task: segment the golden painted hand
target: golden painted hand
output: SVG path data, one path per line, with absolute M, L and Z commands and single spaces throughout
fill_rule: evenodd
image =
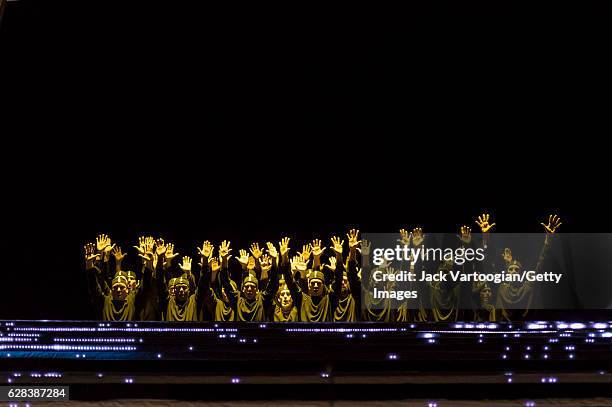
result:
M 248 254 L 246 250 L 242 249 L 239 250 L 239 255 L 237 258 L 238 262 L 240 263 L 243 268 L 246 268 L 249 261 L 250 256 Z
M 201 249 L 198 246 L 198 252 L 200 256 L 207 259 L 211 257 L 213 253 L 214 249 L 214 247 L 211 243 L 210 241 L 204 241 Z
M 411 234 L 412 238 L 413 246 L 416 247 L 420 247 L 423 242 L 425 237 L 424 236 L 422 228 L 418 227 L 414 228 Z
M 553 234 L 561 225 L 561 219 L 556 215 L 549 215 L 548 224 L 541 223 L 541 224 L 545 229 L 547 234 Z
M 460 229 L 460 239 L 463 243 L 467 245 L 471 242 L 471 228 L 465 225 L 463 225 Z
M 185 256 L 183 257 L 183 261 L 180 265 L 179 263 L 179 268 L 184 272 L 188 274 L 191 273 L 192 261 L 192 260 L 189 256 Z
M 281 256 L 284 257 L 286 256 L 289 250 L 289 246 L 288 246 L 290 239 L 291 238 L 285 237 L 281 239 L 281 242 L 279 242 L 279 248 Z
M 219 248 L 219 255 L 222 259 L 226 260 L 229 258 L 231 250 L 229 241 L 224 240 L 221 244 Z
M 362 241 L 358 240 L 359 230 L 353 229 L 351 229 L 347 234 L 349 249 L 352 251 L 356 250 L 359 246 L 361 242 Z
M 325 247 L 321 247 L 321 240 L 319 239 L 314 239 L 312 242 L 312 255 L 316 258 L 320 258 L 326 248 Z
M 496 223 L 492 223 L 492 224 L 489 223 L 490 215 L 485 213 L 481 215 L 480 215 L 476 221 L 475 223 L 480 227 L 482 233 L 487 233 L 492 227 L 496 225 Z
M 143 255 L 146 253 L 145 244 L 145 237 L 141 236 L 138 239 L 138 246 L 132 246 L 138 251 L 139 255 Z
M 86 264 L 86 269 L 89 270 L 93 268 L 94 266 L 94 262 L 100 259 L 100 254 L 96 253 L 96 244 L 92 243 L 87 243 L 84 247 L 85 258 Z
M 255 259 L 255 258 L 251 256 L 249 256 L 246 269 L 250 271 L 255 269 L 255 264 L 256 266 Z
M 403 245 L 408 246 L 410 246 L 411 242 L 411 235 L 408 231 L 404 229 L 400 229 L 399 234 L 400 232 L 400 239 L 396 240 Z
M 117 246 L 115 246 L 112 251 L 112 255 L 114 256 L 116 262 L 119 263 L 125 258 L 127 254 L 126 253 L 122 253 L 122 251 L 121 247 Z
M 262 257 L 260 259 L 260 266 L 262 270 L 262 273 L 265 272 L 267 273 L 272 267 L 272 259 L 269 255 L 265 254 L 267 255 L 262 255 Z
M 337 261 L 335 257 L 331 257 L 328 259 L 329 263 L 330 264 L 325 264 L 324 266 L 333 272 L 337 269 L 336 268 Z
M 309 244 L 305 245 L 303 245 L 303 248 L 301 254 L 302 258 L 306 263 L 309 260 L 312 252 L 312 246 Z
M 361 255 L 364 257 L 366 257 L 370 255 L 371 251 L 371 242 L 368 242 L 370 241 L 364 239 L 361 243 Z
M 173 243 L 169 243 L 166 245 L 165 258 L 167 262 L 168 262 L 172 260 L 175 257 L 179 255 L 179 253 L 175 253 L 174 250 L 174 245 Z
M 155 252 L 157 256 L 161 256 L 165 253 L 166 249 L 166 246 L 163 239 L 161 238 L 159 238 L 155 243 Z
M 250 248 L 250 252 L 251 252 L 255 259 L 259 259 L 263 254 L 263 252 L 260 248 L 258 243 L 253 243 Z
M 273 258 L 278 258 L 278 253 L 275 247 L 272 242 L 268 242 L 266 243 L 267 247 L 267 251 L 269 255 Z
M 512 253 L 510 248 L 505 248 L 503 252 L 502 256 L 505 262 L 508 263 L 512 262 L 513 258 Z
M 302 275 L 307 269 L 307 265 L 300 255 L 295 255 L 291 261 L 291 270 L 292 270 L 294 274 L 296 271 L 300 271 Z
M 332 244 L 332 249 L 333 249 L 335 253 L 341 255 L 343 251 L 343 248 L 344 240 L 340 240 L 340 238 L 335 236 L 331 238 Z
M 219 271 L 220 269 L 220 264 L 218 260 L 214 257 L 210 259 L 210 267 L 211 271 L 215 273 Z
M 106 235 L 105 234 L 101 234 L 96 237 L 96 247 L 98 252 L 106 252 L 111 250 L 113 248 L 109 248 L 111 242 L 110 238 Z

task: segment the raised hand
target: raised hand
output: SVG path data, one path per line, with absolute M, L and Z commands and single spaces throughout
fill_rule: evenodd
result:
M 371 242 L 367 240 L 363 239 L 361 243 L 361 253 L 362 257 L 366 257 L 370 255 L 371 251 Z
M 122 251 L 121 247 L 117 246 L 115 246 L 112 250 L 112 254 L 114 257 L 116 262 L 119 263 L 125 258 L 127 254 L 126 253 L 122 253 Z
M 256 266 L 255 259 L 255 258 L 251 256 L 248 256 L 248 260 L 247 262 L 246 269 L 250 271 L 255 269 L 255 264 Z
M 86 269 L 89 270 L 93 268 L 94 268 L 95 261 L 99 260 L 100 256 L 96 251 L 96 244 L 92 243 L 87 243 L 84 247 L 85 260 L 86 264 Z
M 282 257 L 286 256 L 289 251 L 289 246 L 288 246 L 290 239 L 291 238 L 285 237 L 281 239 L 281 242 L 279 242 L 279 247 L 280 253 Z
M 265 254 L 260 259 L 260 266 L 262 270 L 262 273 L 267 273 L 272 267 L 272 259 L 269 255 Z
M 321 240 L 319 239 L 314 239 L 311 244 L 312 248 L 312 253 L 313 257 L 318 258 L 321 256 L 326 248 L 325 247 L 321 247 Z
M 305 245 L 303 245 L 302 251 L 300 254 L 305 262 L 309 262 L 308 261 L 310 258 L 312 251 L 312 246 L 309 244 Z
M 335 236 L 331 238 L 332 244 L 332 248 L 336 254 L 341 255 L 343 251 L 343 248 L 344 240 L 340 240 L 340 238 Z
M 237 258 L 238 262 L 240 263 L 243 268 L 246 268 L 250 257 L 246 250 L 242 249 L 240 250 L 239 251 L 239 255 Z
M 98 252 L 103 252 L 110 242 L 108 236 L 104 234 L 101 234 L 96 237 L 96 248 Z
M 351 229 L 347 234 L 349 249 L 353 251 L 358 248 L 361 242 L 362 241 L 358 240 L 359 230 L 353 229 Z
M 189 256 L 185 256 L 183 257 L 183 261 L 180 265 L 179 263 L 179 268 L 184 272 L 189 274 L 190 272 L 191 274 L 191 268 L 192 260 Z
M 330 264 L 325 264 L 324 266 L 333 272 L 337 269 L 336 268 L 337 261 L 335 257 L 331 257 L 328 259 L 329 263 Z
M 221 244 L 219 248 L 219 255 L 223 260 L 227 260 L 229 258 L 231 250 L 229 241 L 224 240 Z
M 200 256 L 206 258 L 210 258 L 214 250 L 214 246 L 212 245 L 210 241 L 204 241 L 201 249 L 198 246 L 198 252 Z
M 138 251 L 139 255 L 143 255 L 146 253 L 145 244 L 145 237 L 141 236 L 138 239 L 138 246 L 132 246 Z
M 492 227 L 496 225 L 496 223 L 492 223 L 492 224 L 489 223 L 490 215 L 485 213 L 481 215 L 477 219 L 476 223 L 481 229 L 482 234 L 483 233 L 487 233 Z
M 157 256 L 162 256 L 166 251 L 166 246 L 163 239 L 161 238 L 159 238 L 155 243 L 155 251 Z
M 166 261 L 168 264 L 169 265 L 173 258 L 179 255 L 179 253 L 175 253 L 174 250 L 174 244 L 172 243 L 168 243 L 166 246 L 165 257 Z
M 278 258 L 278 253 L 275 247 L 272 242 L 268 242 L 266 243 L 267 247 L 267 251 L 269 255 L 273 258 Z
M 400 229 L 399 234 L 400 232 L 400 239 L 396 240 L 403 245 L 408 246 L 410 246 L 411 241 L 411 237 L 410 233 L 406 230 L 404 229 Z
M 292 258 L 290 262 L 291 264 L 291 269 L 294 275 L 296 271 L 300 271 L 302 273 L 306 271 L 307 269 L 307 265 L 300 255 L 297 255 Z
M 258 243 L 253 243 L 250 248 L 250 252 L 251 252 L 255 259 L 259 259 L 263 254 L 263 252 L 260 248 Z
M 150 254 L 148 253 L 153 254 L 154 251 L 155 241 L 152 236 L 149 236 L 145 238 L 145 245 L 144 243 L 145 249 L 145 253 Z
M 548 224 L 541 223 L 541 224 L 545 229 L 547 234 L 553 234 L 561 225 L 561 219 L 556 215 L 549 215 Z
M 220 269 L 220 264 L 217 258 L 213 257 L 212 259 L 211 257 L 210 263 L 209 261 L 211 271 L 214 273 L 218 272 Z
M 510 248 L 505 248 L 502 255 L 503 258 L 506 263 L 510 263 L 513 259 L 512 253 Z
M 413 247 L 417 247 L 421 246 L 424 241 L 425 237 L 423 233 L 422 228 L 418 227 L 413 229 L 412 233 L 412 237 Z
M 467 245 L 471 242 L 471 228 L 465 225 L 460 228 L 460 239 L 463 243 Z

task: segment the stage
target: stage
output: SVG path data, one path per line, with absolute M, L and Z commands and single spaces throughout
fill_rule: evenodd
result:
M 612 397 L 612 322 L 557 322 L 414 324 L 355 323 L 351 324 L 259 323 L 194 323 L 59 321 L 0 321 L 0 373 L 5 384 L 26 385 L 69 385 L 71 399 L 83 400 L 152 398 L 228 400 L 233 399 L 308 399 L 315 400 L 353 398 L 366 399 L 445 398 L 449 399 L 482 398 L 507 399 L 550 397 Z

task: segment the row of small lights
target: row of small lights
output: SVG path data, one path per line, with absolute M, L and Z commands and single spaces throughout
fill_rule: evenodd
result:
M 12 337 L 40 337 L 40 334 L 36 333 L 8 333 L 7 336 Z
M 53 338 L 53 342 L 97 342 L 118 343 L 134 342 L 137 340 L 134 338 Z
M 91 351 L 134 351 L 138 348 L 131 346 L 81 346 L 59 345 L 0 345 L 0 350 L 14 349 L 19 350 L 68 350 Z
M 48 327 L 43 328 L 33 327 L 18 327 L 14 330 L 29 331 L 54 332 L 107 332 L 111 331 L 126 332 L 237 332 L 239 329 L 211 328 L 123 328 L 119 327 L 101 328 L 61 327 L 52 328 Z
M 399 330 L 396 328 L 288 328 L 284 330 L 287 332 L 330 332 L 335 333 L 358 332 L 396 332 Z

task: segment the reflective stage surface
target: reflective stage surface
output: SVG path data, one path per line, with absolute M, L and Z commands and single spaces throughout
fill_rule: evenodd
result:
M 171 394 L 176 398 L 295 398 L 296 390 L 302 398 L 321 398 L 353 396 L 357 398 L 454 397 L 522 398 L 529 397 L 577 396 L 582 397 L 609 396 L 612 380 L 612 321 L 582 322 L 459 323 L 443 324 L 424 323 L 406 324 L 355 323 L 351 324 L 198 323 L 58 321 L 0 321 L 0 374 L 5 384 L 70 384 L 72 398 L 154 397 Z

